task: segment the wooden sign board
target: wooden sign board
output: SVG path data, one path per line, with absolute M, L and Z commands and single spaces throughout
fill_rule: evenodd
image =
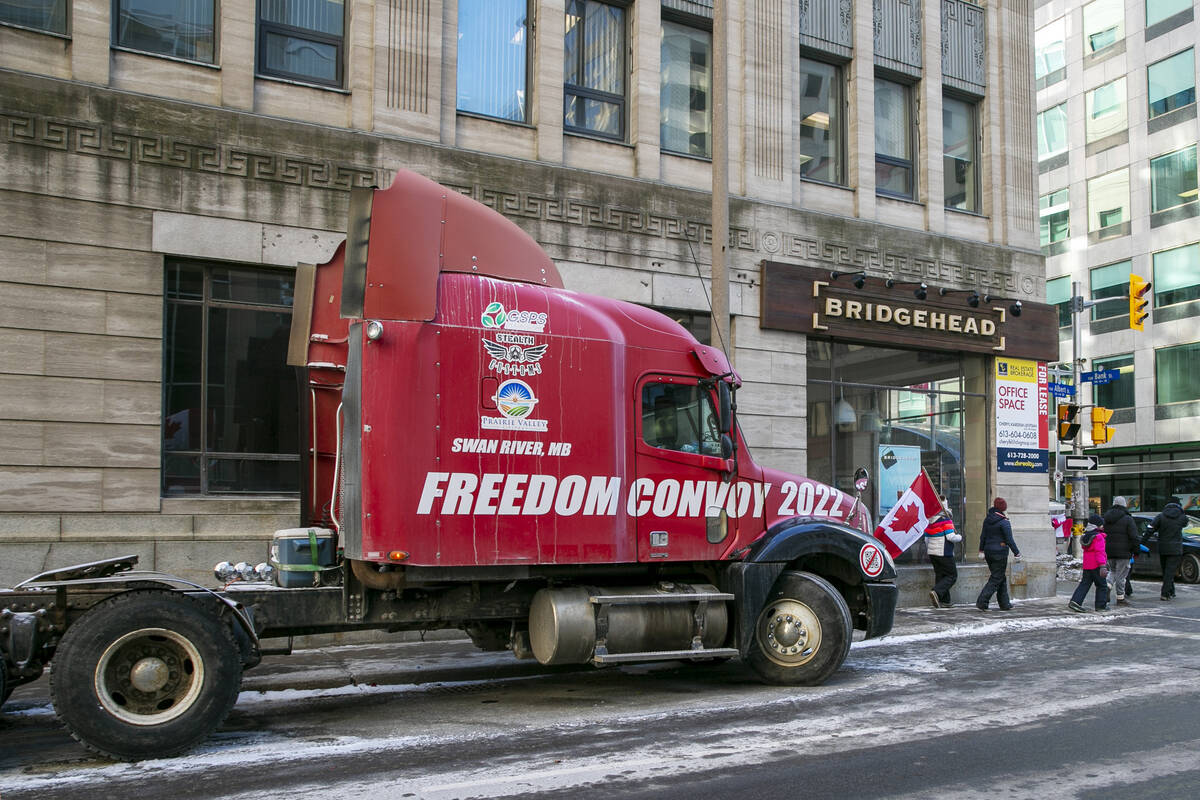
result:
M 1023 301 L 1019 317 L 1011 313 L 1012 298 L 983 301 L 981 292 L 978 306 L 969 305 L 970 291 L 955 290 L 940 296 L 937 286 L 928 287 L 925 300 L 914 296 L 914 283 L 897 283 L 889 288 L 885 278 L 867 276 L 861 289 L 854 284 L 856 275 L 844 273 L 833 279 L 829 270 L 765 261 L 762 266 L 761 297 L 761 327 L 884 346 L 931 350 L 971 352 L 1048 361 L 1058 361 L 1059 349 L 1057 309 L 1051 305 Z

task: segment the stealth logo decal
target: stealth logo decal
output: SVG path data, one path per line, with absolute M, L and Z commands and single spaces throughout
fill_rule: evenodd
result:
M 504 343 L 483 338 L 482 343 L 491 359 L 488 365 L 488 369 L 507 375 L 528 376 L 541 374 L 542 368 L 538 362 L 544 357 L 548 344 L 543 344 L 524 347 L 519 343 Z M 532 337 L 522 337 L 497 335 L 497 339 L 527 339 L 532 343 Z

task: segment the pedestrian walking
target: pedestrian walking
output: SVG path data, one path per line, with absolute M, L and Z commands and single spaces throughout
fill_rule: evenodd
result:
M 1096 587 L 1095 611 L 1106 611 L 1108 606 L 1106 536 L 1103 526 L 1105 521 L 1099 515 L 1093 514 L 1089 518 L 1081 539 L 1083 550 L 1082 573 L 1081 579 L 1068 604 L 1070 610 L 1079 613 L 1085 613 L 1086 609 L 1082 605 L 1092 585 Z
M 927 526 L 924 534 L 927 553 L 934 572 L 935 582 L 930 592 L 930 597 L 935 608 L 951 608 L 952 604 L 949 591 L 957 581 L 957 569 L 955 559 L 955 543 L 961 541 L 962 536 L 956 532 L 952 518 L 947 506 L 946 496 L 940 495 L 942 509 Z
M 1105 537 L 1105 546 L 1109 579 L 1118 605 L 1127 605 L 1126 591 L 1128 579 L 1131 569 L 1131 559 L 1140 547 L 1140 538 L 1135 520 L 1128 512 L 1126 498 L 1122 496 L 1113 497 L 1113 506 L 1103 514 L 1102 520 Z
M 1167 601 L 1175 597 L 1174 577 L 1182 558 L 1182 531 L 1186 522 L 1186 515 L 1183 511 L 1180 499 L 1172 495 L 1164 508 L 1147 527 L 1147 531 L 1140 543 L 1145 544 L 1151 535 L 1157 533 L 1158 541 L 1158 549 L 1163 578 L 1160 600 Z
M 990 572 L 989 578 L 977 598 L 976 607 L 980 610 L 987 612 L 991 597 L 995 594 L 999 609 L 1004 612 L 1013 608 L 1009 593 L 1006 572 L 1010 550 L 1016 560 L 1022 558 L 1013 538 L 1010 522 L 1006 515 L 1007 505 L 1005 498 L 996 497 L 983 523 L 980 538 L 980 558 L 985 560 Z

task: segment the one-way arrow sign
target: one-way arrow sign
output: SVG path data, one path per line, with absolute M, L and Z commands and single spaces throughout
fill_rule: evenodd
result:
M 1098 467 L 1098 459 L 1094 456 L 1075 456 L 1067 455 L 1065 458 L 1065 469 L 1070 470 L 1096 470 Z

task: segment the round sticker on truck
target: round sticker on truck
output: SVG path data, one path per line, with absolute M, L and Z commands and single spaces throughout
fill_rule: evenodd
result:
M 876 545 L 868 543 L 861 548 L 859 557 L 860 567 L 865 575 L 872 578 L 880 575 L 884 568 L 885 560 L 881 549 Z

